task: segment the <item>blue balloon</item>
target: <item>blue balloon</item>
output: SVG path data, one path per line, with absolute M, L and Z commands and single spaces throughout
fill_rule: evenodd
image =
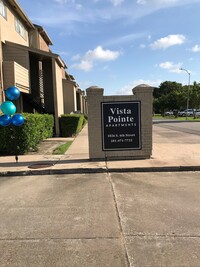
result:
M 6 97 L 10 100 L 15 100 L 19 98 L 20 94 L 20 92 L 18 88 L 17 87 L 11 86 L 12 87 L 8 87 L 5 92 Z
M 4 114 L 9 115 L 13 115 L 16 111 L 16 106 L 10 101 L 6 101 L 1 104 L 1 109 Z
M 12 119 L 12 123 L 16 126 L 21 126 L 24 122 L 25 121 L 23 116 L 20 114 L 17 114 L 13 115 Z
M 0 125 L 5 126 L 9 126 L 11 122 L 11 116 L 7 115 L 4 115 L 0 116 Z

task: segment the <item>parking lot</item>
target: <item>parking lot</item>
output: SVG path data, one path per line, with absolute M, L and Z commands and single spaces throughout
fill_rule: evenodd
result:
M 195 267 L 200 266 L 200 181 L 198 172 L 181 172 L 172 173 L 133 173 L 91 174 L 7 177 L 0 179 L 0 266 L 18 266 L 22 267 L 29 266 L 39 266 L 100 267 L 104 266 L 115 267 L 158 267 L 162 266 L 175 267 Z

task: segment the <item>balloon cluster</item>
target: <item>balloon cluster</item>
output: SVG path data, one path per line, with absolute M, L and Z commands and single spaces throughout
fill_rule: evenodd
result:
M 15 114 L 16 110 L 16 106 L 13 104 L 12 100 L 16 100 L 19 98 L 20 94 L 19 88 L 12 86 L 10 87 L 9 87 L 5 90 L 5 94 L 8 99 L 12 101 L 4 101 L 0 106 L 0 108 L 4 114 L 0 116 L 0 125 L 5 126 L 9 126 L 11 123 L 16 126 L 21 126 L 24 122 L 24 117 L 20 114 Z

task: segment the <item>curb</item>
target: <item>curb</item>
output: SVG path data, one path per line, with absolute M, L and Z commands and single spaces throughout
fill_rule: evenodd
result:
M 40 175 L 48 175 L 65 174 L 75 174 L 92 173 L 106 173 L 107 171 L 106 169 L 100 168 L 93 169 L 91 168 L 81 168 L 79 169 L 65 169 L 49 170 L 51 169 L 43 170 L 36 170 L 18 171 L 12 171 L 0 172 L 0 177 L 11 176 L 23 176 Z
M 200 166 L 168 166 L 166 167 L 149 167 L 121 168 L 94 168 L 64 169 L 58 169 L 54 170 L 50 169 L 44 170 L 37 170 L 17 171 L 10 171 L 0 172 L 0 177 L 11 176 L 26 176 L 37 175 L 41 175 L 72 174 L 103 173 L 112 173 L 121 172 L 119 173 L 128 172 L 173 172 L 200 171 Z
M 108 172 L 142 172 L 176 172 L 193 171 L 200 171 L 200 166 L 167 166 L 165 167 L 144 167 L 126 168 L 112 168 L 108 169 Z

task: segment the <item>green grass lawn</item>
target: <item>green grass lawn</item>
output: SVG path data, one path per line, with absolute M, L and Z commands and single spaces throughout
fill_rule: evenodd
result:
M 53 154 L 55 154 L 60 155 L 65 153 L 68 149 L 72 143 L 74 141 L 67 141 L 66 143 L 61 145 L 55 149 L 54 148 Z

